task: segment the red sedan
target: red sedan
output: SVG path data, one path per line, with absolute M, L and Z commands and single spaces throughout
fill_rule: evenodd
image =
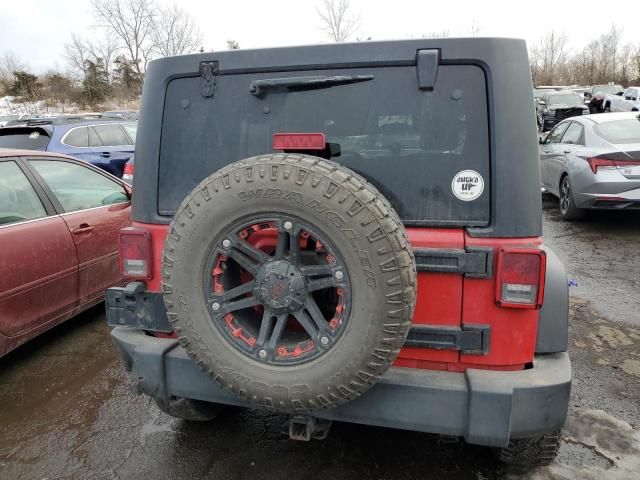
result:
M 44 331 L 103 301 L 105 288 L 121 283 L 123 279 L 118 266 L 118 231 L 130 223 L 130 187 L 118 179 L 95 167 L 67 156 L 32 151 L 0 150 L 0 357 L 8 352 Z

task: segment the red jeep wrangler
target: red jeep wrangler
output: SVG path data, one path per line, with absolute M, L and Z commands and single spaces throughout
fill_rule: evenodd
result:
M 471 443 L 497 447 L 501 460 L 521 464 L 544 464 L 554 460 L 568 406 L 571 372 L 567 349 L 568 289 L 566 275 L 558 258 L 542 244 L 540 183 L 530 70 L 524 41 L 486 38 L 413 40 L 219 52 L 160 59 L 150 63 L 146 77 L 136 147 L 132 227 L 120 232 L 122 271 L 132 279 L 128 286 L 107 291 L 107 318 L 127 369 L 138 382 L 139 391 L 152 397 L 163 411 L 180 418 L 208 421 L 224 403 L 291 413 L 291 438 L 323 438 L 333 420 L 460 436 Z

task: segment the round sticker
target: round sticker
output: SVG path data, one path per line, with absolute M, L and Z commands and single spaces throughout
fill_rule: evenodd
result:
M 466 201 L 472 201 L 478 198 L 483 193 L 484 187 L 484 181 L 482 177 L 478 172 L 471 170 L 463 170 L 454 176 L 451 187 L 454 194 L 459 200 Z

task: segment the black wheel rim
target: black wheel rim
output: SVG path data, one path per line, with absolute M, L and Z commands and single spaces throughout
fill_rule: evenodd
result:
M 206 264 L 204 275 L 205 297 L 211 320 L 231 345 L 244 354 L 261 363 L 280 365 L 300 364 L 313 360 L 332 349 L 344 331 L 348 322 L 351 304 L 351 286 L 344 263 L 330 240 L 310 224 L 290 216 L 271 215 L 248 219 L 229 229 L 228 233 L 213 247 Z
M 563 214 L 565 214 L 569 211 L 570 203 L 571 194 L 569 181 L 565 178 L 564 178 L 561 185 L 560 194 L 560 209 Z

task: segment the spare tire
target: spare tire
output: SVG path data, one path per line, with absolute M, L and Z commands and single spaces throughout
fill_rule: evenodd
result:
M 163 290 L 167 313 L 181 344 L 196 363 L 221 386 L 253 404 L 284 411 L 332 408 L 355 398 L 366 391 L 391 366 L 405 340 L 415 305 L 416 275 L 415 263 L 404 228 L 394 210 L 375 188 L 346 168 L 310 155 L 274 154 L 240 160 L 207 177 L 181 204 L 170 226 L 163 257 Z

